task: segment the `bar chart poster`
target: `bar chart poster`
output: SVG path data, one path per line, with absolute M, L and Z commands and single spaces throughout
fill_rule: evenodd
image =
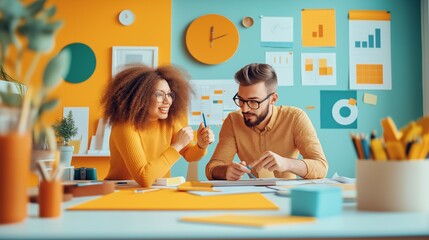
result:
M 385 11 L 367 11 L 358 10 L 354 11 L 349 11 L 349 68 L 350 89 L 387 90 L 392 90 L 391 67 L 391 50 L 390 27 L 390 13 Z
M 301 11 L 302 23 L 302 47 L 336 47 L 336 32 L 335 9 L 304 9 Z
M 238 108 L 235 104 L 232 99 L 238 90 L 238 84 L 232 79 L 222 79 L 218 80 L 192 80 L 191 85 L 195 93 L 192 97 L 190 104 L 188 118 L 188 125 L 199 125 L 202 121 L 202 113 L 204 113 L 208 125 L 221 125 L 226 117 L 230 112 L 238 110 Z
M 336 76 L 336 53 L 301 53 L 301 71 L 302 85 L 306 86 L 313 85 L 313 86 L 320 85 L 337 85 Z
M 266 52 L 265 56 L 266 58 L 266 63 L 271 65 L 274 69 L 275 70 L 279 86 L 293 86 L 293 52 Z

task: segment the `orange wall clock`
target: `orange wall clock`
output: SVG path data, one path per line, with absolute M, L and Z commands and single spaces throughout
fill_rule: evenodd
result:
M 230 59 L 234 55 L 238 48 L 239 42 L 239 33 L 234 23 L 224 16 L 216 14 L 208 14 L 196 18 L 189 26 L 186 33 L 186 46 L 190 54 L 198 61 L 205 64 L 220 64 Z

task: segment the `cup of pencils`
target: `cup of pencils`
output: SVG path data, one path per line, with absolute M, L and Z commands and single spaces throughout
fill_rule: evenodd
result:
M 48 171 L 41 160 L 38 162 L 38 166 L 41 173 L 41 179 L 39 183 L 39 193 L 38 197 L 39 207 L 39 216 L 44 218 L 59 217 L 61 214 L 61 210 L 63 195 L 62 176 L 64 169 L 59 162 L 59 152 L 55 150 L 55 158 L 52 167 L 51 171 Z
M 400 130 L 397 129 L 392 119 L 388 117 L 381 121 L 383 132 L 382 137 L 378 138 L 374 134 L 367 140 L 363 134 L 356 134 L 352 135 L 352 140 L 354 145 L 359 159 L 356 165 L 356 178 L 357 206 L 358 210 L 375 211 L 429 212 L 429 162 L 428 158 L 429 150 L 429 117 L 425 117 L 416 122 L 412 122 Z

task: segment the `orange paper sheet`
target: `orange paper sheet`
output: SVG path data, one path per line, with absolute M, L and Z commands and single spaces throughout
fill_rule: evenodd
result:
M 162 189 L 159 191 L 141 193 L 134 193 L 133 191 L 125 190 L 106 195 L 96 199 L 68 208 L 68 210 L 249 210 L 262 209 L 275 210 L 279 209 L 277 206 L 260 193 L 255 193 L 231 195 L 224 195 L 203 197 L 190 194 L 186 192 L 181 192 L 171 189 Z
M 206 216 L 195 216 L 183 217 L 180 219 L 181 221 L 202 223 L 206 223 L 228 225 L 237 225 L 255 227 L 264 227 L 272 225 L 287 224 L 307 223 L 316 221 L 316 218 L 312 217 L 288 216 L 271 216 L 249 215 L 225 214 L 226 215 Z

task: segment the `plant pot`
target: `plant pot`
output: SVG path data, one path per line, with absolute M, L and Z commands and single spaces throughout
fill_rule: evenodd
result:
M 74 146 L 61 146 L 60 149 L 60 161 L 63 165 L 65 167 L 71 166 L 72 156 L 73 156 Z

